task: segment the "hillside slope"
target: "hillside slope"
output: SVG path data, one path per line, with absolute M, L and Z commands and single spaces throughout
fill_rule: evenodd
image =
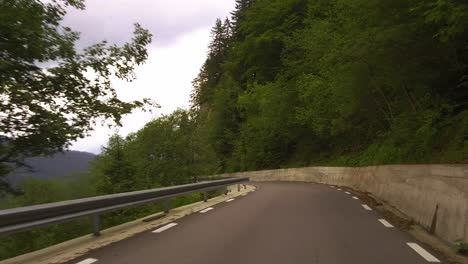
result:
M 25 168 L 21 168 L 9 174 L 8 178 L 11 182 L 15 183 L 26 177 L 31 177 L 37 179 L 55 179 L 68 176 L 73 173 L 81 173 L 88 172 L 90 166 L 90 162 L 95 159 L 95 155 L 91 153 L 75 151 L 67 151 L 67 152 L 55 154 L 49 157 L 35 157 L 26 159 L 25 163 L 32 167 L 31 169 Z
M 468 3 L 448 0 L 431 0 L 422 2 L 417 0 L 237 0 L 237 8 L 233 15 L 233 21 L 217 22 L 212 31 L 213 38 L 207 60 L 194 84 L 193 107 L 219 160 L 222 171 L 239 171 L 271 168 L 325 164 L 332 165 L 366 165 L 400 163 L 462 163 L 468 161 Z
M 199 180 L 201 176 L 227 172 L 321 165 L 359 166 L 387 164 L 436 163 L 468 163 L 468 24 L 468 4 L 449 0 L 364 0 L 238 0 L 231 19 L 218 19 L 212 29 L 212 38 L 208 48 L 208 56 L 193 84 L 192 105 L 190 109 L 178 110 L 149 122 L 139 131 L 125 138 L 115 135 L 110 138 L 108 145 L 93 164 L 92 173 L 100 184 L 97 189 L 104 193 L 113 193 L 188 183 Z

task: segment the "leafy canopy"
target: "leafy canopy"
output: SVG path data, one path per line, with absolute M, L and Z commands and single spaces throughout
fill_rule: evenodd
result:
M 57 0 L 47 3 L 37 0 L 6 0 L 0 2 L 0 160 L 0 176 L 8 172 L 8 164 L 15 163 L 21 166 L 21 157 L 45 154 L 63 150 L 74 140 L 85 136 L 98 120 L 107 119 L 119 125 L 123 115 L 130 113 L 133 109 L 148 106 L 156 106 L 151 100 L 146 99 L 139 101 L 125 102 L 117 98 L 116 92 L 110 79 L 115 78 L 131 81 L 136 78 L 134 71 L 135 67 L 144 63 L 148 56 L 146 48 L 151 42 L 152 35 L 138 24 L 135 24 L 134 35 L 130 42 L 120 47 L 103 41 L 81 50 L 76 47 L 76 42 L 79 38 L 79 33 L 59 24 L 69 7 L 84 9 L 84 0 Z

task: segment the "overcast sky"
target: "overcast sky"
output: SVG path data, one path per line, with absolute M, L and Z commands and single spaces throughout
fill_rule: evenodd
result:
M 118 81 L 114 83 L 120 99 L 125 100 L 141 99 L 146 97 L 154 99 L 161 107 L 152 114 L 137 111 L 123 118 L 123 127 L 119 128 L 119 134 L 125 136 L 129 133 L 138 131 L 149 121 L 163 114 L 168 114 L 178 108 L 188 108 L 192 82 L 206 58 L 207 48 L 210 38 L 210 31 L 217 18 L 226 18 L 234 8 L 234 0 L 115 0 L 111 1 L 103 0 L 86 0 L 86 7 L 85 11 L 71 10 L 65 17 L 64 24 L 82 33 L 78 46 L 86 46 L 105 39 L 111 43 L 121 44 L 129 41 L 132 37 L 133 23 L 137 22 L 147 29 L 154 35 L 152 44 L 148 47 L 149 56 L 146 64 L 137 68 L 137 80 L 131 83 Z M 89 137 L 79 140 L 72 145 L 71 149 L 96 153 L 100 152 L 102 146 L 106 144 L 109 137 L 116 129 L 109 129 L 105 126 L 97 126 Z

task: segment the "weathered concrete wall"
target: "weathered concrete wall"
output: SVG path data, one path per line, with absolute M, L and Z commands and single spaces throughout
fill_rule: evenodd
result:
M 271 170 L 225 174 L 222 176 L 245 176 L 250 177 L 251 181 L 292 181 L 311 182 L 347 186 L 362 191 L 371 193 L 378 198 L 395 207 L 423 226 L 429 229 L 433 221 L 436 209 L 438 206 L 437 223 L 434 234 L 449 242 L 460 240 L 468 241 L 468 165 L 388 165 L 383 166 L 361 167 L 356 168 L 346 167 L 313 167 Z

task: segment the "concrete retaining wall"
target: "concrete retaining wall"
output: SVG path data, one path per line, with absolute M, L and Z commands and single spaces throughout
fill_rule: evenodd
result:
M 271 170 L 224 174 L 223 176 L 248 176 L 253 181 L 293 181 L 323 183 L 350 187 L 362 191 L 371 193 L 376 197 L 395 207 L 428 229 L 431 227 L 437 207 L 437 221 L 435 229 L 435 234 L 448 242 L 452 243 L 457 240 L 468 242 L 468 165 L 388 165 L 384 166 L 360 167 L 356 168 L 346 167 L 313 167 Z

